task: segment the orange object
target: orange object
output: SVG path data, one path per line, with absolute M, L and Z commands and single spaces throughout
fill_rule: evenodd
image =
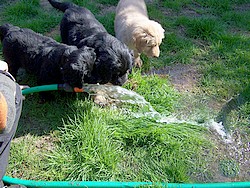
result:
M 85 91 L 81 88 L 74 87 L 74 92 L 83 92 Z
M 0 131 L 4 130 L 6 126 L 7 122 L 7 113 L 8 109 L 6 100 L 5 99 L 5 98 L 1 92 L 0 93 Z

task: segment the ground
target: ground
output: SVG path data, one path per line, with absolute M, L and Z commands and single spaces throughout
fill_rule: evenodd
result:
M 191 92 L 196 88 L 198 80 L 200 79 L 200 74 L 196 66 L 195 65 L 185 64 L 173 64 L 175 65 L 167 66 L 163 69 L 157 69 L 159 70 L 153 69 L 152 69 L 148 72 L 150 73 L 162 75 L 168 75 L 170 79 L 171 82 L 176 89 L 181 92 Z

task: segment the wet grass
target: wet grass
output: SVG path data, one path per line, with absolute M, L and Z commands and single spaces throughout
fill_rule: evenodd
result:
M 94 104 L 88 96 L 81 94 L 73 95 L 65 95 L 55 92 L 55 99 L 45 104 L 38 104 L 38 94 L 26 96 L 16 137 L 12 144 L 10 162 L 7 175 L 25 179 L 46 180 L 88 180 L 113 181 L 192 182 L 231 181 L 237 180 L 250 181 L 249 168 L 239 159 L 225 152 L 220 155 L 221 139 L 202 124 L 212 118 L 221 118 L 227 131 L 240 137 L 242 144 L 238 149 L 247 149 L 249 140 L 249 121 L 250 108 L 249 101 L 250 65 L 249 0 L 219 1 L 212 0 L 204 1 L 179 0 L 177 1 L 157 1 L 148 4 L 149 15 L 162 24 L 166 31 L 159 58 L 153 59 L 143 56 L 144 63 L 142 69 L 133 71 L 125 88 L 132 90 L 143 96 L 153 107 L 159 113 L 164 116 L 177 114 L 181 117 L 187 117 L 195 121 L 199 126 L 188 123 L 167 124 L 158 122 L 154 117 L 141 117 L 137 118 L 128 113 L 124 113 L 124 109 L 107 107 L 102 108 Z M 41 7 L 38 0 L 23 0 L 19 1 L 3 1 L 0 23 L 8 22 L 21 27 L 27 27 L 46 35 L 60 23 L 62 13 L 55 10 Z M 168 75 L 147 75 L 143 74 L 153 67 L 159 69 L 177 64 L 190 64 L 198 67 L 201 76 L 193 93 L 183 92 L 178 92 L 171 83 Z M 93 1 L 85 1 L 73 0 L 73 2 L 90 9 L 113 36 L 114 30 L 113 22 L 115 14 L 111 11 L 105 12 L 104 7 L 114 7 L 118 1 L 103 0 Z M 143 107 L 126 105 L 126 108 L 135 113 L 145 110 Z M 21 84 L 27 84 L 35 85 L 32 79 L 28 78 L 22 80 Z M 213 109 L 212 101 L 220 108 Z M 60 35 L 52 36 L 60 42 Z M 234 101 L 233 106 L 229 101 Z

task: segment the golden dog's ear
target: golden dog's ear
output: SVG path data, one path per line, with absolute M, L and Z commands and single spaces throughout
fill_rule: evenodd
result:
M 155 37 L 151 36 L 152 35 L 147 35 L 144 39 L 147 45 L 150 46 L 156 46 L 157 44 Z
M 158 44 L 162 44 L 161 43 L 165 36 L 164 35 L 165 31 L 160 25 L 159 28 L 157 36 L 157 40 Z
M 147 33 L 145 32 L 144 31 L 142 28 L 137 28 L 133 31 L 132 36 L 133 42 L 136 43 L 136 41 L 140 40 L 142 38 L 146 37 Z
M 150 26 L 152 27 L 147 27 L 146 26 L 145 31 L 150 37 L 151 35 L 153 41 L 157 43 L 157 45 L 160 45 L 164 37 L 165 30 L 164 30 L 160 24 L 152 20 L 150 20 Z
M 133 33 L 133 38 L 132 36 L 133 42 L 133 43 L 139 53 L 142 53 L 145 47 L 146 46 L 151 42 L 152 38 L 152 36 L 151 36 L 146 32 L 145 31 L 145 30 L 141 28 L 137 28 Z

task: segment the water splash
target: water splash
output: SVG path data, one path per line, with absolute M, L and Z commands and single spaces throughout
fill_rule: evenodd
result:
M 184 123 L 191 124 L 199 126 L 204 126 L 212 129 L 216 131 L 224 141 L 226 143 L 231 143 L 232 141 L 231 135 L 226 132 L 222 122 L 216 122 L 212 119 L 209 120 L 203 123 L 199 123 L 195 121 L 187 120 L 181 120 L 179 119 L 173 114 L 169 116 L 163 115 L 156 111 L 151 104 L 147 101 L 146 101 L 144 97 L 133 91 L 123 88 L 119 86 L 107 85 L 85 85 L 84 89 L 90 93 L 92 95 L 102 95 L 108 102 L 108 103 L 113 105 L 114 106 L 119 106 L 119 104 L 122 110 L 123 109 L 125 113 L 128 113 L 133 116 L 137 118 L 146 117 L 154 119 L 156 122 L 170 124 L 177 124 Z M 127 104 L 138 105 L 139 109 L 136 113 L 131 110 L 127 109 L 129 107 L 125 106 L 123 106 L 120 104 Z
M 149 112 L 155 113 L 159 113 L 157 112 L 156 112 L 149 102 L 146 101 L 144 97 L 135 92 L 131 90 L 126 89 L 119 86 L 107 85 L 98 85 L 90 84 L 85 86 L 84 85 L 84 90 L 91 94 L 92 95 L 102 95 L 107 100 L 106 102 L 114 104 L 120 104 L 124 103 L 135 104 L 145 107 L 145 106 L 149 108 Z
M 218 133 L 225 143 L 230 144 L 233 142 L 232 136 L 228 133 L 226 131 L 224 127 L 222 122 L 217 122 L 213 120 L 215 119 L 210 119 L 207 123 L 206 122 L 207 126 L 214 130 Z

